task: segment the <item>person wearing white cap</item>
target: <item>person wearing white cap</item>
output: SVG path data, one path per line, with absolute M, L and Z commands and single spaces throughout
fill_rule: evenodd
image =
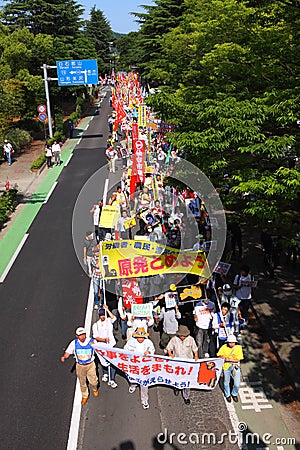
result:
M 79 380 L 81 392 L 82 392 L 82 398 L 81 405 L 87 404 L 89 393 L 86 381 L 87 378 L 92 389 L 94 397 L 98 397 L 99 394 L 98 389 L 98 378 L 96 372 L 96 368 L 94 360 L 94 350 L 91 344 L 96 343 L 93 338 L 87 337 L 85 328 L 81 327 L 78 327 L 75 332 L 77 338 L 70 342 L 64 354 L 60 359 L 62 363 L 73 354 L 76 361 L 76 374 Z
M 240 385 L 240 361 L 244 359 L 241 345 L 238 344 L 236 336 L 232 334 L 227 337 L 227 343 L 222 346 L 216 355 L 224 360 L 223 368 L 224 378 L 224 394 L 227 402 L 231 402 L 231 396 L 234 402 L 238 402 L 238 393 Z M 230 388 L 230 382 L 232 376 L 234 382 L 232 392 Z
M 10 142 L 6 139 L 5 138 L 3 147 L 4 153 L 4 154 L 8 162 L 9 167 L 10 166 L 12 162 L 12 154 L 14 151 L 12 146 Z

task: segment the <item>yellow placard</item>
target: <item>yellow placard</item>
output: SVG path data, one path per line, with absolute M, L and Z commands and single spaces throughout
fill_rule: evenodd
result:
M 120 216 L 120 207 L 117 205 L 107 205 L 102 208 L 100 219 L 99 226 L 105 228 L 111 228 L 115 227 Z
M 102 256 L 107 268 L 107 273 L 113 270 L 116 277 L 107 276 L 107 278 L 121 278 L 142 277 L 160 274 L 173 273 L 192 273 L 206 278 L 210 278 L 210 271 L 207 262 L 205 253 L 200 251 L 182 250 L 178 250 L 148 241 L 140 240 L 123 240 L 119 241 L 106 241 L 102 243 Z
M 145 104 L 140 104 L 138 108 L 138 123 L 139 127 L 146 127 L 147 123 L 146 106 Z
M 124 228 L 127 229 L 128 229 L 135 226 L 136 224 L 136 222 L 135 217 L 131 217 L 133 218 L 130 218 L 124 221 Z

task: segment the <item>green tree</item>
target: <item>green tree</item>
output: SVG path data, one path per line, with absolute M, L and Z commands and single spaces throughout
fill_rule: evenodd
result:
M 119 37 L 116 43 L 116 45 L 119 55 L 119 69 L 130 70 L 131 67 L 138 67 L 141 61 L 141 45 L 142 40 L 140 38 L 140 32 L 131 32 L 126 35 Z
M 289 2 L 268 1 L 247 3 L 234 0 L 185 0 L 185 7 L 179 25 L 161 36 L 162 59 L 152 53 L 153 59 L 147 66 L 151 74 L 156 67 L 156 74 L 161 74 L 164 82 L 161 92 L 149 101 L 164 119 L 171 121 L 178 126 L 170 138 L 176 147 L 185 147 L 190 159 L 204 170 L 220 188 L 224 183 L 223 176 L 225 172 L 230 174 L 229 185 L 232 195 L 224 197 L 225 201 L 234 199 L 245 212 L 260 217 L 278 216 L 283 209 L 288 207 L 288 202 L 299 200 L 299 171 L 297 167 L 293 168 L 293 155 L 299 155 L 299 128 L 296 121 L 300 116 L 299 106 L 300 90 L 297 81 L 299 77 L 299 26 L 300 10 Z M 155 17 L 155 7 L 150 13 Z
M 111 69 L 112 53 L 112 47 L 115 41 L 115 38 L 110 25 L 102 10 L 97 9 L 94 5 L 90 12 L 90 18 L 85 22 L 84 31 L 86 38 L 90 40 L 93 44 L 96 52 L 98 63 L 99 69 L 103 74 L 107 72 Z
M 157 80 L 163 80 L 167 70 L 164 66 L 165 61 L 162 43 L 162 36 L 174 28 L 178 26 L 185 8 L 185 0 L 155 0 L 153 5 L 143 5 L 145 12 L 139 13 L 131 13 L 136 17 L 137 21 L 140 25 L 139 36 L 139 45 L 140 61 L 139 65 L 144 76 L 150 79 Z
M 62 38 L 65 42 L 72 43 L 72 39 L 78 35 L 82 21 L 80 18 L 84 11 L 83 7 L 74 0 L 9 0 L 3 8 L 3 15 L 2 22 L 12 30 L 14 30 L 25 27 L 35 35 L 40 34 L 46 34 Z

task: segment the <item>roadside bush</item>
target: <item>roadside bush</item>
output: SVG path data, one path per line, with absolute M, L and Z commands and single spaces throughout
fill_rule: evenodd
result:
M 64 136 L 63 132 L 56 131 L 53 136 L 53 138 L 48 139 L 47 142 L 50 145 L 52 145 L 54 142 L 55 141 L 59 143 L 65 141 L 65 134 Z
M 4 133 L 0 142 L 0 146 L 3 147 L 4 139 L 7 139 L 12 145 L 15 151 L 18 152 L 24 147 L 28 146 L 32 139 L 31 135 L 28 131 L 17 128 L 11 128 Z
M 31 171 L 33 169 L 38 169 L 45 163 L 46 159 L 46 153 L 44 152 L 35 160 L 33 162 L 30 167 Z
M 17 204 L 17 194 L 18 190 L 15 186 L 14 188 L 8 191 L 3 193 L 0 197 L 0 228 L 3 224 L 3 223 L 7 221 L 11 212 L 13 212 Z

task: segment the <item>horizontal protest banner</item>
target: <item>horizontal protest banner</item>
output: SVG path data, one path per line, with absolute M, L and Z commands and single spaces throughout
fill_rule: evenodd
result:
M 102 255 L 107 267 L 105 278 L 121 278 L 142 277 L 170 273 L 192 273 L 206 278 L 210 278 L 210 271 L 207 262 L 205 253 L 200 251 L 182 250 L 178 250 L 151 242 L 147 241 L 123 240 L 119 241 L 106 241 L 102 243 Z
M 219 358 L 211 358 L 197 361 L 190 359 L 180 359 L 157 355 L 147 355 L 147 356 L 131 353 L 123 349 L 109 348 L 100 343 L 92 344 L 97 354 L 126 374 L 130 383 L 137 383 L 143 386 L 151 386 L 161 384 L 172 386 L 179 389 L 187 388 L 191 388 L 203 390 L 212 390 L 217 384 L 222 371 L 223 359 Z

